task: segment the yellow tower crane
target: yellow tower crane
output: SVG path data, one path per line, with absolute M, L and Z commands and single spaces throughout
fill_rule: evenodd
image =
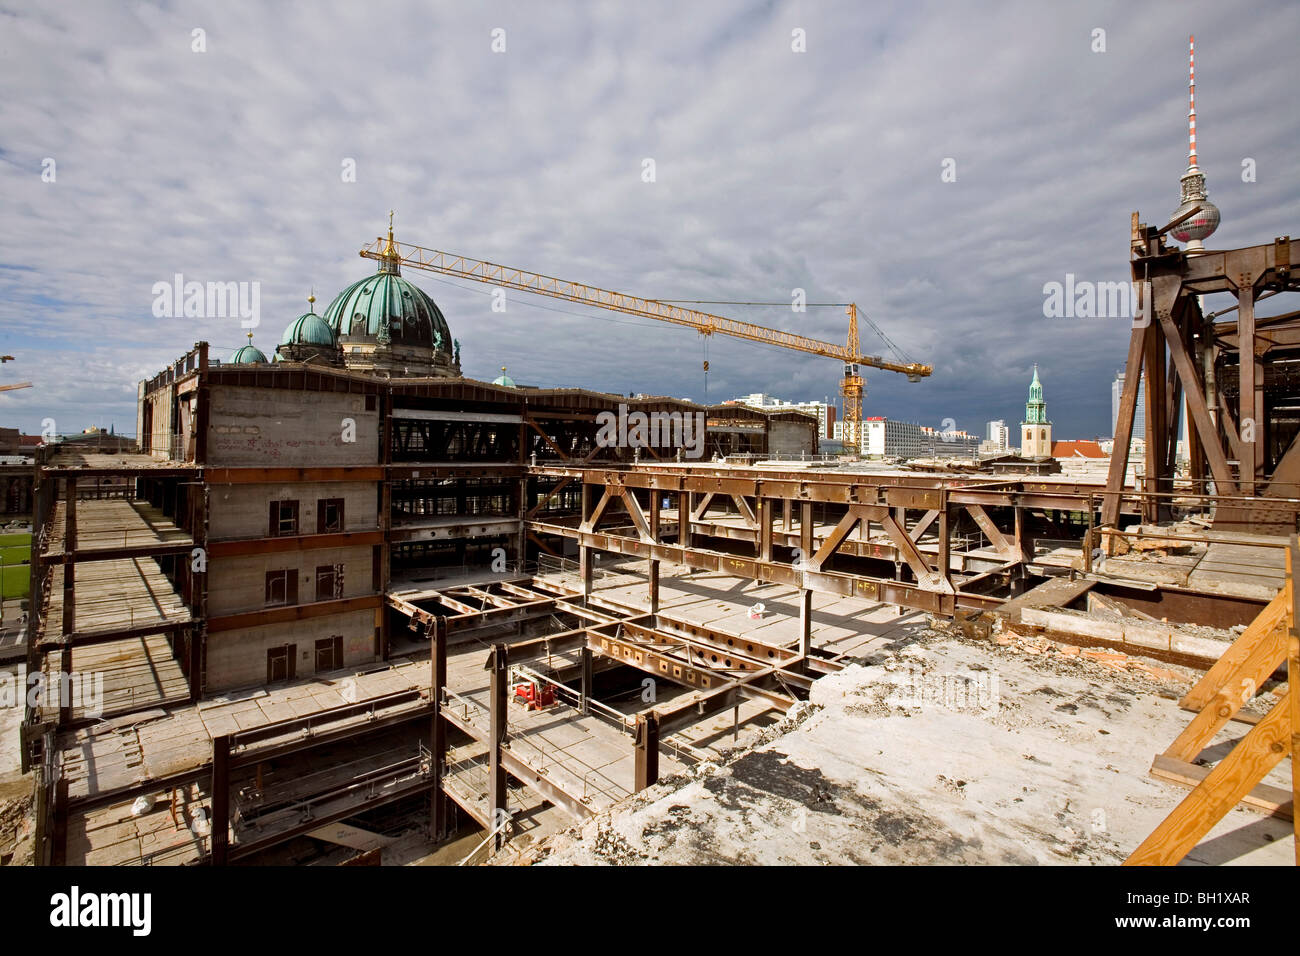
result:
M 845 448 L 857 449 L 859 441 L 864 380 L 858 373 L 859 365 L 905 374 L 911 382 L 932 375 L 933 367 L 922 363 L 885 361 L 882 357 L 860 354 L 857 304 L 845 304 L 849 320 L 847 343 L 839 345 L 778 329 L 774 329 L 687 308 L 668 301 L 649 299 L 594 287 L 394 240 L 391 225 L 387 239 L 381 237 L 361 250 L 360 256 L 403 266 L 550 297 L 693 328 L 703 335 L 719 334 L 841 360 L 845 368 L 840 390 L 844 400 Z M 897 352 L 882 331 L 867 319 L 872 328 Z

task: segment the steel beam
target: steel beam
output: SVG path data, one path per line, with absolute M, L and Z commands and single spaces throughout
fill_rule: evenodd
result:
M 502 760 L 502 753 L 506 740 L 508 720 L 507 707 L 508 687 L 508 651 L 506 643 L 492 644 L 488 662 L 491 673 L 490 684 L 490 738 L 488 742 L 489 760 L 489 799 L 495 833 L 494 846 L 499 850 L 507 840 L 502 814 L 508 815 L 506 783 L 506 773 Z
M 660 731 L 658 717 L 653 710 L 637 717 L 635 744 L 635 791 L 639 792 L 655 784 L 659 775 L 659 745 Z

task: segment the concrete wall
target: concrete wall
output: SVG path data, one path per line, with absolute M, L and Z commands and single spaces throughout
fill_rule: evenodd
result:
M 377 464 L 378 460 L 379 412 L 365 410 L 366 396 L 355 394 L 247 387 L 215 386 L 210 388 L 211 412 L 208 445 L 208 465 L 218 467 L 258 466 L 271 467 L 318 467 Z M 355 442 L 343 440 L 344 419 L 355 422 Z
M 341 597 L 348 598 L 373 594 L 372 548 L 368 546 L 308 550 L 211 558 L 208 567 L 208 616 L 213 617 L 265 609 L 266 572 L 284 569 L 296 569 L 298 573 L 298 604 L 315 603 L 316 570 L 318 566 L 343 564 L 344 585 Z
M 152 422 L 148 438 L 150 445 L 150 454 L 156 459 L 166 459 L 170 453 L 171 443 L 172 394 L 170 387 L 164 387 L 141 399 L 138 417 L 141 429 L 143 429 L 144 414 L 143 410 L 146 403 L 152 407 Z
M 344 530 L 351 533 L 378 530 L 378 482 L 296 482 L 281 484 L 241 484 L 209 486 L 209 541 L 266 538 L 269 532 L 269 503 L 274 500 L 297 500 L 299 504 L 299 533 L 308 535 L 317 533 L 317 507 L 319 499 L 340 498 L 344 500 Z
M 267 649 L 288 644 L 296 644 L 296 678 L 311 677 L 315 672 L 315 640 L 342 635 L 345 667 L 359 666 L 376 660 L 374 649 L 375 610 L 368 609 L 280 624 L 208 634 L 205 692 L 209 693 L 236 688 L 265 685 L 267 673 Z
M 815 420 L 810 420 L 807 424 L 778 421 L 769 422 L 768 454 L 777 455 L 799 455 L 803 453 L 814 453 L 816 449 L 816 438 L 817 424 Z

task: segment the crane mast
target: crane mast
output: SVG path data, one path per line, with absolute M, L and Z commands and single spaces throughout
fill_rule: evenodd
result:
M 390 234 L 388 238 L 378 238 L 359 252 L 362 257 L 568 301 L 687 327 L 706 335 L 719 334 L 841 360 L 845 368 L 840 391 L 844 401 L 845 446 L 857 448 L 860 433 L 863 380 L 857 371 L 860 365 L 905 374 L 911 382 L 930 375 L 933 367 L 920 363 L 887 361 L 880 357 L 860 354 L 857 307 L 853 304 L 848 305 L 849 329 L 846 344 L 842 345 L 655 300 L 607 290 L 447 252 L 395 241 Z

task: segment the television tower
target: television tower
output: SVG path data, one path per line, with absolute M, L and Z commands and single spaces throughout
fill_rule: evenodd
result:
M 1171 234 L 1177 241 L 1185 243 L 1185 254 L 1198 255 L 1204 252 L 1203 240 L 1209 237 L 1217 228 L 1220 222 L 1220 214 L 1218 208 L 1208 201 L 1204 176 L 1197 164 L 1194 62 L 1194 36 L 1190 36 L 1189 44 L 1189 166 L 1181 178 L 1181 204 L 1172 219 L 1198 206 L 1202 207 L 1200 211 L 1172 229 Z

